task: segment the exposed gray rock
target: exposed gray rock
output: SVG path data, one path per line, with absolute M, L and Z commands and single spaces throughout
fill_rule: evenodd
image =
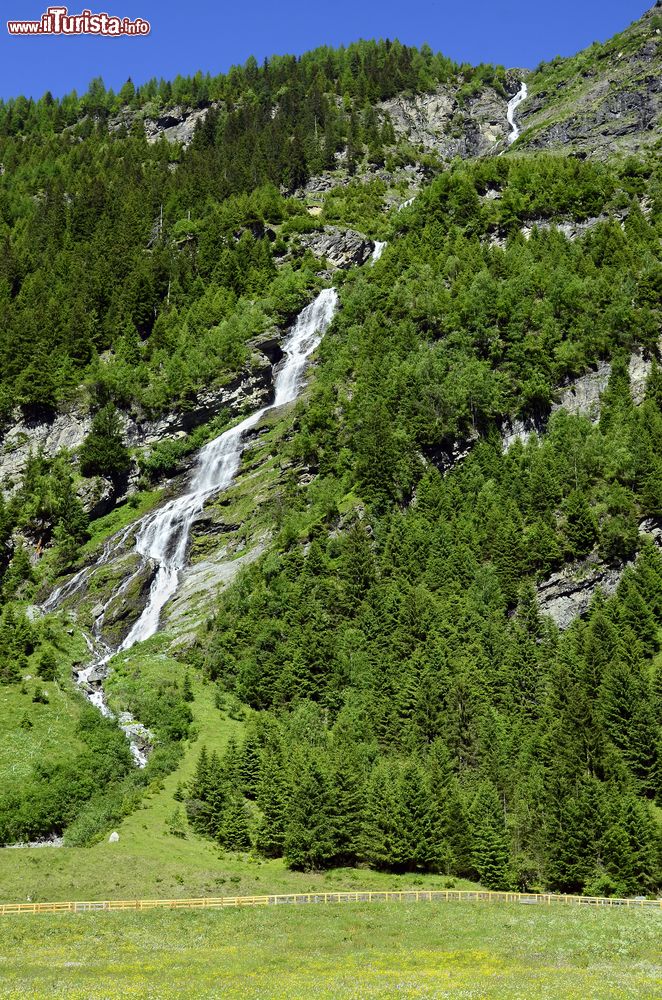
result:
M 529 240 L 535 231 L 557 231 L 565 236 L 569 241 L 574 241 L 600 224 L 609 221 L 615 221 L 623 225 L 623 221 L 629 213 L 625 210 L 611 215 L 604 214 L 581 221 L 571 219 L 550 221 L 546 219 L 538 218 L 529 219 L 519 230 L 525 239 Z M 506 247 L 507 235 L 503 232 L 491 232 L 486 241 L 492 246 L 498 246 L 502 248 Z M 501 197 L 499 192 L 489 191 L 483 197 L 488 200 Z
M 46 839 L 33 841 L 1 845 L 6 849 L 24 849 L 45 848 L 49 847 L 58 848 L 63 846 L 64 842 L 62 837 L 52 836 Z M 27 901 L 31 902 L 31 897 L 27 896 Z
M 115 491 L 112 481 L 103 477 L 95 477 L 97 478 L 84 480 L 77 489 L 77 494 L 89 516 L 93 520 L 106 514 L 114 507 Z
M 102 684 L 107 677 L 109 672 L 108 668 L 104 666 L 96 666 L 87 674 L 87 681 L 90 687 L 93 688 Z
M 380 106 L 391 118 L 396 134 L 414 145 L 428 151 L 433 151 L 445 158 L 484 155 L 505 144 L 509 131 L 506 115 L 508 101 L 488 86 L 475 96 L 462 103 L 458 102 L 454 89 L 441 84 L 434 92 L 412 96 L 400 95 L 383 102 Z
M 594 370 L 574 380 L 561 391 L 559 400 L 552 405 L 551 412 L 553 413 L 561 409 L 574 415 L 586 415 L 594 424 L 599 420 L 600 412 L 600 398 L 607 386 L 611 370 L 610 363 L 600 361 Z
M 538 600 L 541 613 L 550 616 L 561 630 L 566 629 L 578 617 L 586 613 L 596 592 L 600 588 L 606 597 L 614 594 L 625 569 L 608 567 L 593 555 L 583 562 L 565 568 L 552 576 L 538 587 Z
M 562 148 L 564 155 L 573 150 L 583 155 L 604 159 L 618 152 L 635 153 L 658 142 L 661 134 L 662 96 L 662 79 L 660 73 L 660 37 L 655 18 L 659 16 L 659 8 L 653 7 L 627 29 L 621 43 L 628 54 L 608 49 L 608 58 L 594 60 L 589 69 L 580 61 L 564 78 L 546 78 L 545 66 L 530 78 L 530 97 L 522 106 L 520 117 L 522 133 L 516 149 Z
M 185 644 L 193 636 L 206 616 L 211 613 L 217 602 L 219 592 L 230 584 L 242 569 L 256 560 L 266 551 L 268 535 L 251 539 L 251 548 L 239 554 L 224 546 L 209 554 L 205 559 L 188 566 L 183 570 L 179 589 L 164 610 L 164 628 L 178 636 L 173 646 Z
M 658 545 L 662 545 L 662 520 L 655 518 L 647 518 L 640 523 L 639 530 L 641 534 L 650 536 L 653 541 Z
M 416 193 L 425 182 L 426 176 L 424 169 L 419 164 L 410 164 L 390 170 L 385 167 L 372 164 L 363 164 L 356 175 L 351 176 L 341 169 L 333 171 L 326 171 L 309 179 L 304 187 L 300 188 L 295 192 L 295 196 L 303 200 L 312 197 L 321 196 L 332 190 L 356 182 L 367 184 L 377 179 L 383 181 L 389 188 L 405 185 L 410 188 L 412 194 Z M 385 198 L 385 209 L 400 202 L 402 197 L 390 191 Z M 282 194 L 288 193 L 285 187 Z
M 320 195 L 339 187 L 345 187 L 350 183 L 351 179 L 347 173 L 343 173 L 331 171 L 326 171 L 321 174 L 311 177 L 304 186 L 295 192 L 296 196 L 300 198 L 304 198 L 308 196 Z
M 211 107 L 218 107 L 217 103 L 207 107 L 194 109 L 177 106 L 165 109 L 159 114 L 154 116 L 146 115 L 128 108 L 122 108 L 118 114 L 109 120 L 107 129 L 111 132 L 116 132 L 123 127 L 130 130 L 136 120 L 141 119 L 148 142 L 152 144 L 163 138 L 172 143 L 180 143 L 185 147 L 189 145 L 193 137 L 197 124 L 205 119 Z
M 246 367 L 231 381 L 220 387 L 208 389 L 199 393 L 189 409 L 172 411 L 154 421 L 123 417 L 125 440 L 129 446 L 136 447 L 155 444 L 164 439 L 180 437 L 210 420 L 226 409 L 231 416 L 237 415 L 245 409 L 256 409 L 270 402 L 273 390 L 272 379 L 272 365 L 263 354 Z
M 362 265 L 368 260 L 372 252 L 374 244 L 369 238 L 360 233 L 350 230 L 344 230 L 331 226 L 326 226 L 323 231 L 305 234 L 300 237 L 300 242 L 303 247 L 311 250 L 316 257 L 325 257 L 331 265 L 337 268 L 348 268 L 355 265 Z
M 530 138 L 524 137 L 525 144 L 530 149 L 562 147 L 566 150 L 574 148 L 588 149 L 594 156 L 608 156 L 621 149 L 635 152 L 659 138 L 660 132 L 659 122 L 662 105 L 662 85 L 656 74 L 643 81 L 642 89 L 606 95 L 604 86 L 586 94 L 586 104 L 595 104 L 539 131 Z M 524 131 L 529 125 L 529 119 L 525 116 L 522 126 Z
M 122 642 L 141 613 L 148 596 L 151 585 L 157 570 L 157 564 L 150 560 L 145 565 L 140 565 L 137 572 L 127 578 L 124 585 L 119 588 L 113 597 L 105 607 L 103 614 L 103 633 L 113 646 L 117 646 Z M 138 558 L 135 554 L 131 552 L 131 558 Z
M 272 366 L 265 351 L 255 354 L 251 362 L 229 382 L 222 386 L 205 390 L 198 394 L 188 410 L 174 410 L 155 420 L 139 415 L 120 414 L 126 444 L 130 447 L 141 447 L 155 444 L 163 439 L 180 437 L 226 410 L 232 417 L 247 409 L 256 409 L 272 401 Z M 91 428 L 92 418 L 80 405 L 49 420 L 24 418 L 19 409 L 15 411 L 13 424 L 0 439 L 0 482 L 9 490 L 18 486 L 30 455 L 41 451 L 46 458 L 52 458 L 63 449 L 74 451 L 80 447 Z M 109 481 L 96 479 L 82 485 L 79 494 L 87 511 L 93 517 L 100 516 L 112 508 L 118 497 L 113 497 L 113 487 Z M 137 489 L 137 481 L 134 475 L 122 497 L 129 495 Z
M 593 370 L 569 383 L 559 390 L 559 399 L 551 406 L 550 415 L 562 409 L 572 414 L 586 416 L 594 423 L 598 422 L 600 415 L 600 403 L 601 397 L 607 387 L 611 371 L 611 364 L 601 360 Z M 637 348 L 631 355 L 629 362 L 630 390 L 634 404 L 639 406 L 645 398 L 646 383 L 652 366 L 652 360 L 646 356 L 641 348 Z M 507 452 L 517 439 L 524 441 L 532 433 L 538 434 L 543 432 L 546 426 L 548 417 L 537 420 L 517 418 L 502 425 L 503 450 Z
M 138 750 L 141 754 L 148 755 L 153 747 L 154 735 L 150 730 L 141 723 L 135 721 L 130 713 L 123 713 L 124 722 L 120 720 L 120 727 L 124 732 L 127 738 Z
M 197 536 L 209 537 L 239 530 L 241 526 L 220 520 L 216 517 L 208 510 L 202 510 L 195 518 L 192 524 L 192 532 Z
M 120 836 L 118 832 L 117 831 L 113 831 L 109 836 L 108 841 L 110 843 L 114 843 L 119 842 L 120 838 Z
M 0 481 L 4 479 L 17 484 L 24 471 L 30 453 L 35 454 L 41 450 L 48 457 L 52 457 L 64 449 L 73 450 L 79 448 L 91 427 L 91 416 L 80 409 L 74 408 L 70 412 L 57 415 L 52 421 L 24 417 L 19 410 L 15 410 L 13 426 L 0 438 Z
M 552 575 L 537 587 L 539 605 L 541 613 L 550 616 L 561 630 L 568 628 L 574 620 L 587 612 L 595 594 L 599 589 L 606 597 L 614 594 L 623 575 L 627 568 L 634 565 L 634 561 L 620 566 L 610 566 L 603 562 L 596 553 L 592 553 L 587 559 L 571 565 Z M 662 545 L 662 521 L 650 517 L 639 524 L 640 535 L 650 537 L 658 546 Z

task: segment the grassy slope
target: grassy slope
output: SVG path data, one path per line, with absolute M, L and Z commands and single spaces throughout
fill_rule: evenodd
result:
M 617 94 L 636 91 L 646 92 L 647 80 L 659 73 L 661 60 L 657 31 L 662 23 L 662 11 L 650 10 L 624 31 L 602 44 L 596 43 L 572 57 L 545 64 L 528 77 L 530 104 L 523 106 L 523 135 L 518 147 L 526 146 L 535 134 L 558 122 L 577 120 L 583 122 L 585 133 L 589 138 L 589 143 L 579 142 L 583 146 L 591 146 L 591 141 L 600 134 L 603 124 L 609 126 L 610 114 L 603 115 L 605 104 Z M 660 136 L 659 130 L 638 135 L 639 145 L 647 145 Z M 651 41 L 658 45 L 657 55 L 652 58 L 642 56 L 641 51 Z M 536 98 L 540 98 L 541 106 L 537 111 L 531 110 Z M 600 112 L 596 122 L 595 113 Z
M 84 702 L 70 680 L 72 661 L 83 660 L 86 655 L 86 647 L 80 634 L 68 635 L 61 623 L 53 622 L 52 634 L 54 642 L 50 644 L 58 662 L 60 680 L 56 682 L 44 682 L 37 675 L 39 652 L 35 653 L 29 658 L 23 684 L 0 685 L 0 731 L 3 735 L 3 746 L 0 755 L 0 785 L 4 790 L 26 778 L 38 762 L 73 756 L 83 747 L 76 735 L 76 726 Z M 36 687 L 47 693 L 48 703 L 36 703 L 32 700 Z
M 184 840 L 168 832 L 168 821 L 178 804 L 173 796 L 178 784 L 191 777 L 202 744 L 221 753 L 231 733 L 239 735 L 243 724 L 214 707 L 214 687 L 196 682 L 193 709 L 197 740 L 189 742 L 179 768 L 148 793 L 141 808 L 117 826 L 121 841 L 110 845 L 106 839 L 90 848 L 0 850 L 0 901 L 169 897 L 243 894 L 349 888 L 403 888 L 410 885 L 444 887 L 449 881 L 442 877 L 399 876 L 354 869 L 339 869 L 324 873 L 290 873 L 281 860 L 267 861 L 247 855 L 224 855 L 216 845 L 190 834 Z M 156 652 L 145 663 L 144 683 L 149 683 L 150 672 L 165 663 Z M 165 666 L 168 674 L 185 668 L 170 659 Z M 470 887 L 470 883 L 457 881 L 457 887 Z
M 25 683 L 26 693 L 22 693 L 20 685 L 0 686 L 0 730 L 3 734 L 4 747 L 0 760 L 0 782 L 4 790 L 15 783 L 19 783 L 29 775 L 37 762 L 52 759 L 53 755 L 67 756 L 82 748 L 75 737 L 74 732 L 80 709 L 80 704 L 55 683 L 46 683 L 38 680 Z M 34 703 L 31 697 L 36 686 L 46 691 L 49 698 L 48 704 Z M 27 719 L 32 723 L 32 728 L 25 728 L 20 724 Z
M 4 998 L 32 996 L 103 997 L 268 997 L 272 998 L 417 997 L 583 998 L 629 998 L 662 996 L 659 950 L 662 915 L 656 912 L 568 910 L 482 904 L 376 904 L 315 907 L 313 920 L 308 907 L 210 912 L 169 912 L 142 914 L 97 914 L 4 918 L 0 988 Z

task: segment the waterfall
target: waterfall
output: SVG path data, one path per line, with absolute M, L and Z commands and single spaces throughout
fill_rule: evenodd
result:
M 371 256 L 371 261 L 373 264 L 380 259 L 387 244 L 386 242 L 375 241 L 373 250 Z
M 228 487 L 236 476 L 245 442 L 245 433 L 256 425 L 267 411 L 296 399 L 302 385 L 302 378 L 308 357 L 318 345 L 334 314 L 337 302 L 336 289 L 325 289 L 299 315 L 283 346 L 285 357 L 275 378 L 275 398 L 272 404 L 257 411 L 203 447 L 199 454 L 189 491 L 145 518 L 136 537 L 136 548 L 144 562 L 151 559 L 158 565 L 145 608 L 119 649 L 125 650 L 153 635 L 158 629 L 161 610 L 177 589 L 180 572 L 185 564 L 189 534 L 194 519 L 210 496 Z
M 411 205 L 414 201 L 416 196 L 413 196 L 408 199 L 399 205 L 397 211 L 399 212 L 405 209 Z
M 520 130 L 515 121 L 515 112 L 521 103 L 527 98 L 528 94 L 527 84 L 522 82 L 521 88 L 508 103 L 507 112 L 507 120 L 511 128 L 511 132 L 507 139 L 509 144 L 514 143 L 520 134 Z
M 50 596 L 43 606 L 45 611 L 52 610 L 62 600 L 81 589 L 94 569 L 106 562 L 125 545 L 130 534 L 135 533 L 135 548 L 141 557 L 140 565 L 112 596 L 118 597 L 149 562 L 156 565 L 156 569 L 145 608 L 118 649 L 123 652 L 152 635 L 158 630 L 162 608 L 177 590 L 181 571 L 185 567 L 189 537 L 193 521 L 209 498 L 227 488 L 236 476 L 245 444 L 245 435 L 270 410 L 295 400 L 301 391 L 307 360 L 319 344 L 336 311 L 338 295 L 334 288 L 322 291 L 298 316 L 283 344 L 284 357 L 275 373 L 273 403 L 260 409 L 207 444 L 200 450 L 187 492 L 142 518 L 107 541 L 101 555 L 95 564 L 82 570 Z M 78 682 L 85 687 L 89 699 L 103 714 L 111 715 L 100 687 L 90 690 L 104 672 L 114 652 L 104 641 L 101 636 L 104 615 L 103 611 L 94 624 L 94 641 L 84 636 L 94 660 L 76 675 Z M 132 751 L 138 764 L 143 767 L 147 757 L 132 742 Z M 132 726 L 131 718 L 122 725 L 126 732 Z

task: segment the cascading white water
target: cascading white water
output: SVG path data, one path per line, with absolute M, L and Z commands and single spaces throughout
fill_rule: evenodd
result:
M 405 209 L 411 205 L 414 201 L 416 196 L 412 196 L 412 197 L 401 203 L 398 207 L 397 211 L 399 212 Z
M 317 346 L 333 317 L 337 303 L 337 292 L 333 288 L 324 290 L 299 315 L 283 346 L 285 357 L 275 377 L 275 398 L 272 404 L 259 410 L 209 443 L 200 451 L 189 491 L 145 518 L 136 537 L 136 548 L 145 561 L 152 560 L 158 565 L 145 609 L 119 648 L 125 650 L 153 635 L 158 629 L 161 611 L 178 586 L 180 572 L 184 568 L 190 530 L 194 519 L 210 496 L 228 487 L 236 475 L 243 450 L 245 434 L 270 410 L 296 399 L 300 390 L 307 359 Z
M 74 575 L 70 580 L 52 592 L 42 606 L 44 611 L 50 611 L 57 607 L 62 600 L 72 595 L 81 589 L 83 585 L 94 570 L 108 562 L 125 544 L 131 532 L 135 530 L 136 525 L 132 524 L 120 531 L 105 542 L 101 555 L 92 565 L 85 567 Z
M 508 103 L 507 112 L 507 120 L 512 130 L 508 138 L 508 143 L 511 144 L 516 141 L 520 134 L 520 130 L 515 120 L 515 112 L 519 106 L 528 96 L 528 89 L 527 84 L 523 82 L 521 88 Z
M 377 262 L 381 257 L 385 248 L 386 248 L 387 244 L 386 242 L 375 241 L 373 250 L 370 259 L 373 264 Z
M 119 597 L 150 561 L 157 564 L 146 607 L 118 649 L 125 651 L 153 635 L 158 629 L 161 611 L 178 586 L 181 571 L 185 566 L 188 542 L 192 523 L 208 499 L 229 486 L 237 473 L 245 443 L 245 433 L 256 425 L 266 412 L 295 400 L 301 391 L 307 360 L 319 344 L 336 311 L 338 298 L 336 290 L 331 288 L 322 291 L 298 316 L 283 345 L 284 356 L 275 375 L 273 403 L 260 409 L 203 447 L 199 453 L 195 469 L 187 492 L 117 533 L 105 543 L 102 554 L 94 564 L 81 570 L 65 584 L 53 592 L 43 605 L 44 611 L 51 611 L 64 599 L 79 591 L 96 568 L 106 563 L 125 546 L 131 534 L 135 533 L 135 548 L 142 558 L 137 569 L 126 578 L 112 598 Z M 99 680 L 114 652 L 101 637 L 105 609 L 96 619 L 93 630 L 94 640 L 83 634 L 94 660 L 77 673 L 77 679 L 86 692 L 88 699 L 105 715 L 111 717 Z M 147 756 L 132 740 L 131 749 L 137 764 L 144 767 Z M 131 730 L 142 728 L 128 714 L 122 727 L 131 739 Z

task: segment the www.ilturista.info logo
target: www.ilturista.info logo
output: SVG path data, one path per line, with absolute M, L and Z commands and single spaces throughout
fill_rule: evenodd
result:
M 78 35 L 82 34 L 101 35 L 111 37 L 149 35 L 151 28 L 150 23 L 142 18 L 131 19 L 127 17 L 118 17 L 103 13 L 93 14 L 88 8 L 76 15 L 69 15 L 67 7 L 60 6 L 48 8 L 39 21 L 7 21 L 9 35 Z

